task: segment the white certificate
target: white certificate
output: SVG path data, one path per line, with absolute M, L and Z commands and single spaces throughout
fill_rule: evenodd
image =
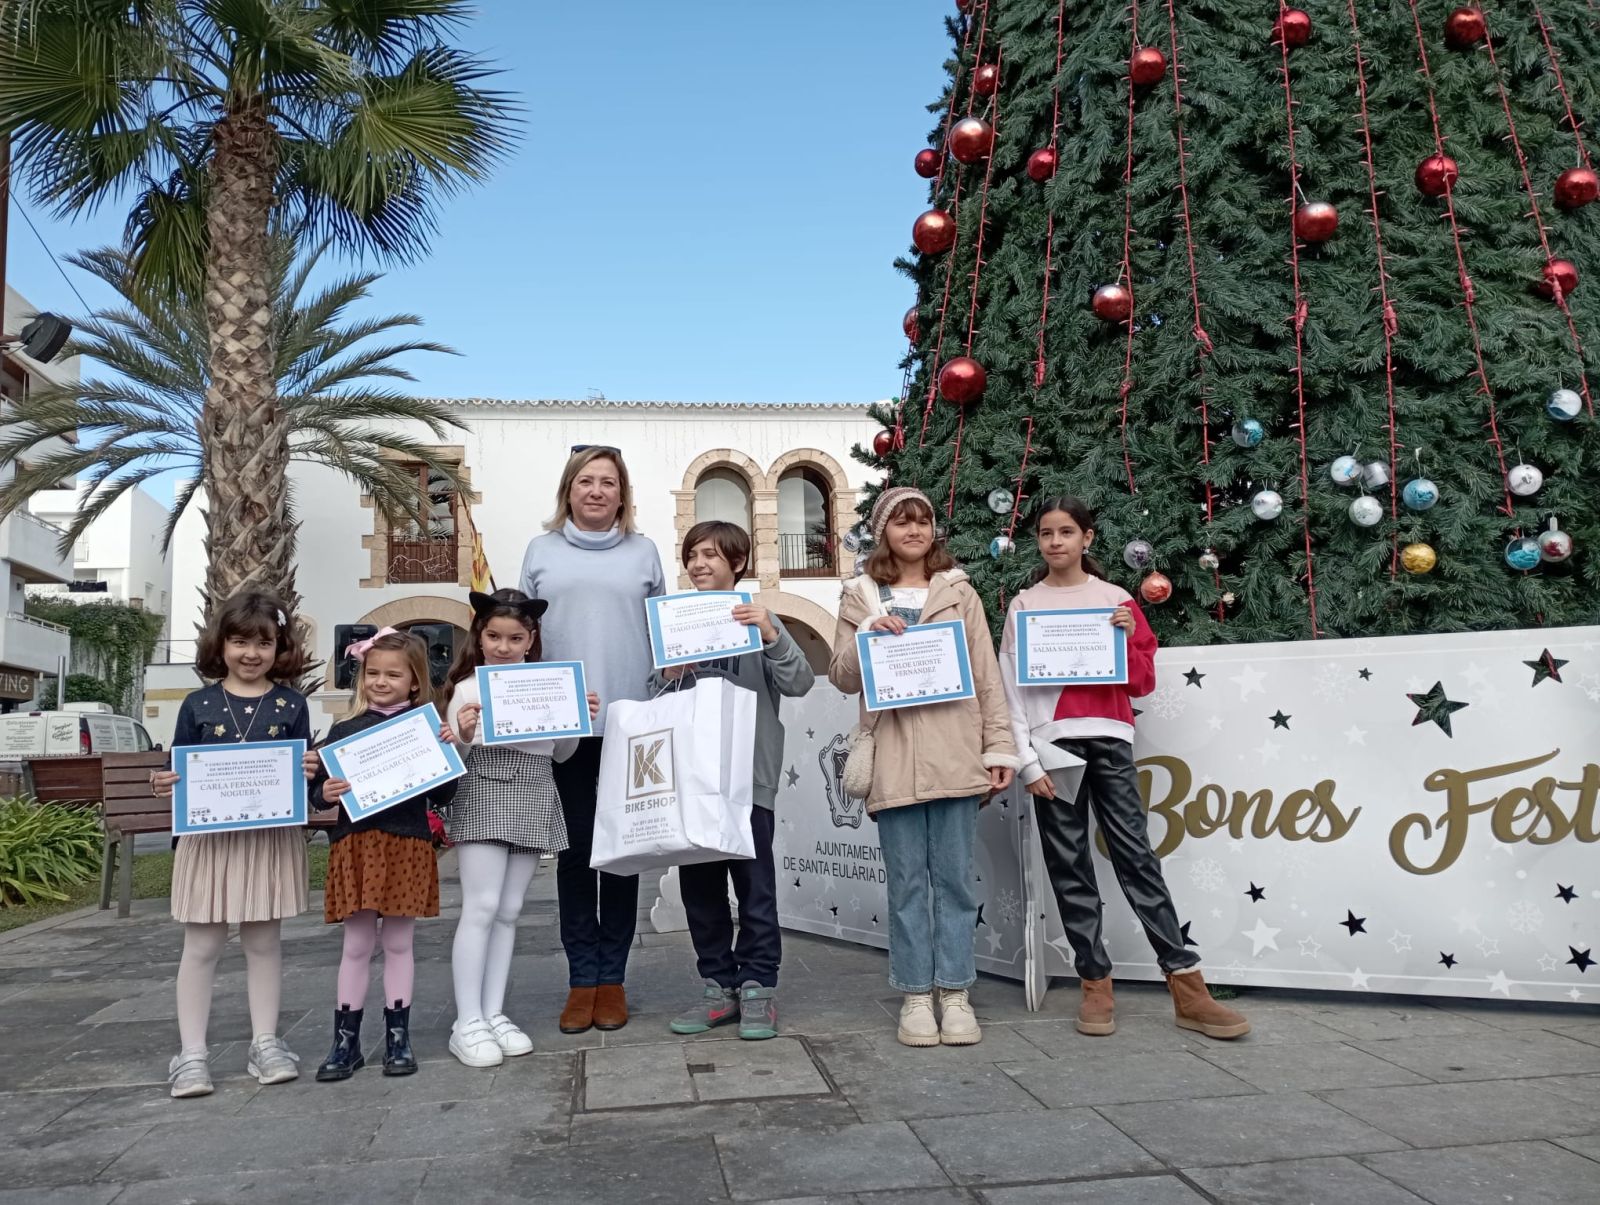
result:
M 510 665 L 480 666 L 477 670 L 477 684 L 483 709 L 479 729 L 484 745 L 593 735 L 582 662 L 568 662 L 532 662 Z
M 751 603 L 750 593 L 735 591 L 697 591 L 650 598 L 646 603 L 654 666 L 659 669 L 715 658 L 735 656 L 761 651 L 762 641 L 758 627 L 736 623 L 731 617 L 734 606 Z
M 868 711 L 887 710 L 975 697 L 964 624 L 959 620 L 911 626 L 898 636 L 884 632 L 858 632 L 858 652 L 863 675 L 863 693 Z
M 1015 630 L 1017 686 L 1048 685 L 1124 684 L 1128 681 L 1127 632 L 1109 623 L 1114 608 L 1019 611 L 1015 617 Z
M 462 776 L 466 771 L 456 751 L 438 740 L 441 719 L 431 703 L 390 719 L 318 751 L 331 778 L 347 780 L 352 788 L 341 799 L 350 820 L 358 821 Z
M 299 740 L 177 746 L 171 750 L 171 768 L 181 776 L 173 791 L 173 831 L 176 836 L 248 829 L 302 825 L 306 823 L 306 783 L 302 763 L 307 743 Z

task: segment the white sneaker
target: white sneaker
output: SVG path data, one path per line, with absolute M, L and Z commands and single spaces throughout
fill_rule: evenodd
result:
M 298 1068 L 299 1056 L 290 1051 L 283 1039 L 274 1035 L 259 1035 L 252 1043 L 247 1054 L 247 1072 L 263 1085 L 269 1085 L 292 1081 L 298 1078 Z
M 169 1062 L 170 1095 L 174 1098 L 187 1098 L 211 1094 L 214 1089 L 208 1066 L 208 1054 L 204 1052 L 181 1052 Z
M 940 1017 L 939 1041 L 944 1045 L 963 1046 L 977 1044 L 981 1039 L 981 1030 L 970 1002 L 968 991 L 964 989 L 941 989 L 939 991 Z
M 528 1036 L 502 1013 L 496 1013 L 488 1018 L 487 1023 L 503 1054 L 509 1058 L 528 1054 L 533 1051 L 533 1044 Z
M 903 1044 L 915 1047 L 936 1046 L 940 1044 L 940 1031 L 935 1018 L 932 993 L 908 993 L 905 997 L 899 1020 L 897 1038 Z
M 504 1054 L 494 1032 L 486 1021 L 480 1018 L 462 1024 L 459 1020 L 452 1028 L 449 1050 L 463 1065 L 475 1068 L 487 1068 L 499 1066 L 504 1060 Z

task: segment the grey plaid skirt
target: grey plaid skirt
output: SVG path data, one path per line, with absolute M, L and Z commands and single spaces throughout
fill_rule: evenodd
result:
M 473 745 L 466 756 L 467 775 L 459 781 L 446 828 L 453 842 L 493 841 L 521 851 L 553 853 L 568 849 L 569 841 L 549 757 L 509 747 Z

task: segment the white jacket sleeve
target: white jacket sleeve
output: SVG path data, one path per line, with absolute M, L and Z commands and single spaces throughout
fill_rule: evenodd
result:
M 1015 617 L 1020 608 L 1020 597 L 1013 600 L 1007 612 L 998 661 L 1006 700 L 1010 714 L 1013 737 L 1022 764 L 1018 774 L 1019 780 L 1026 786 L 1046 776 L 1032 742 L 1030 724 L 1023 689 L 1017 684 L 1015 626 Z

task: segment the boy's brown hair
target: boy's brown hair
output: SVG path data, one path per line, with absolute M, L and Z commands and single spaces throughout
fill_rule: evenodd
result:
M 749 573 L 752 543 L 749 535 L 739 526 L 730 522 L 713 520 L 697 523 L 689 530 L 684 539 L 681 551 L 681 562 L 687 567 L 690 553 L 698 544 L 709 541 L 714 544 L 733 570 L 736 581 Z
M 235 638 L 272 640 L 277 648 L 274 662 L 267 675 L 273 682 L 281 684 L 296 679 L 304 670 L 308 658 L 291 618 L 276 596 L 261 590 L 246 590 L 232 596 L 219 606 L 197 642 L 196 669 L 203 678 L 218 680 L 225 678 L 228 672 L 223 652 L 229 639 Z

